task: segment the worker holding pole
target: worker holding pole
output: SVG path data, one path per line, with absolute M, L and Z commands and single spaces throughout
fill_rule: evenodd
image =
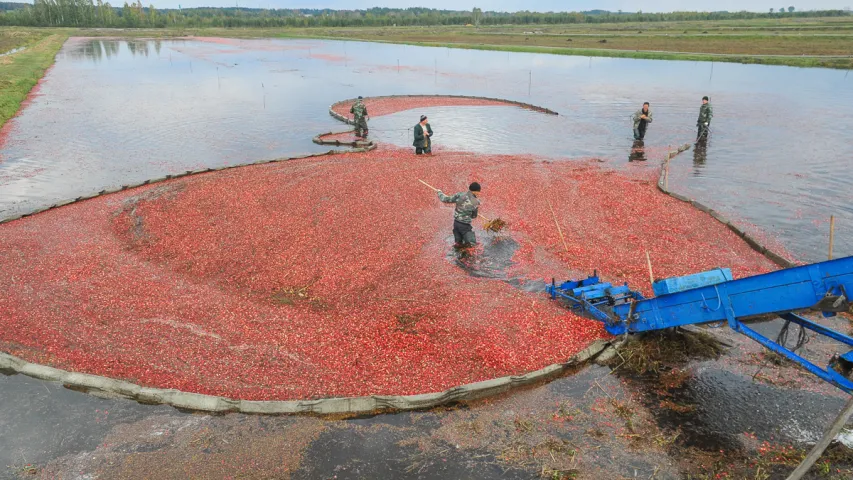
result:
M 478 217 L 478 211 L 480 204 L 479 196 L 482 188 L 478 182 L 471 183 L 467 192 L 463 192 L 457 193 L 451 196 L 446 195 L 440 190 L 437 191 L 438 199 L 445 203 L 451 203 L 455 204 L 453 231 L 456 247 L 466 247 L 477 243 L 476 236 L 472 226 L 473 220 Z

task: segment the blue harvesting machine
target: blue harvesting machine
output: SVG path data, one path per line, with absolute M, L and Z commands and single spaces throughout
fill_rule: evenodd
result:
M 682 277 L 653 281 L 654 298 L 647 298 L 625 285 L 615 286 L 601 280 L 596 273 L 584 280 L 568 281 L 558 285 L 553 280 L 547 290 L 553 299 L 564 301 L 572 310 L 603 322 L 607 331 L 613 335 L 646 332 L 688 325 L 727 322 L 730 328 L 758 342 L 767 348 L 797 363 L 822 379 L 849 393 L 853 393 L 853 381 L 843 374 L 853 366 L 853 338 L 823 326 L 801 315 L 807 312 L 819 312 L 826 318 L 842 313 L 853 313 L 848 291 L 853 291 L 853 257 L 846 257 L 734 280 L 729 269 L 718 269 Z M 819 367 L 782 344 L 770 340 L 749 327 L 743 322 L 772 315 L 845 345 L 848 352 L 833 358 L 825 368 Z

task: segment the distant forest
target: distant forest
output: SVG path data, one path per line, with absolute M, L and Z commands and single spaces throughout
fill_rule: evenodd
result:
M 712 12 L 630 13 L 602 11 L 572 12 L 485 12 L 477 8 L 470 11 L 457 11 L 420 8 L 395 9 L 391 8 L 373 8 L 365 10 L 291 9 L 219 8 L 157 9 L 152 5 L 144 6 L 141 1 L 117 7 L 101 0 L 35 0 L 35 4 L 0 2 L 0 25 L 59 27 L 113 27 L 136 28 L 193 27 L 344 27 L 379 26 L 493 25 L 517 24 L 526 25 L 678 21 L 776 18 L 783 17 L 821 17 L 850 15 L 848 11 L 836 10 L 799 12 L 793 7 L 787 7 L 771 13 L 743 12 Z

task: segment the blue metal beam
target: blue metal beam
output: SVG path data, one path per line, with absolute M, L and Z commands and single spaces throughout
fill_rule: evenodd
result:
M 622 286 L 614 287 L 609 283 L 601 283 L 597 275 L 581 281 L 565 282 L 558 287 L 553 284 L 547 288 L 552 297 L 566 299 L 573 309 L 584 311 L 604 323 L 607 331 L 613 335 L 658 330 L 686 325 L 726 321 L 732 329 L 747 336 L 773 351 L 788 358 L 822 379 L 849 393 L 853 393 L 853 383 L 830 367 L 823 369 L 779 344 L 764 337 L 742 323 L 742 319 L 762 315 L 774 314 L 824 336 L 853 347 L 853 338 L 818 324 L 793 312 L 818 306 L 824 313 L 844 311 L 851 307 L 846 292 L 853 292 L 853 256 L 804 266 L 791 268 L 736 280 L 720 281 L 730 277 L 723 273 L 707 272 L 667 280 L 666 293 L 650 299 L 644 299 L 641 294 Z M 852 351 L 842 356 L 846 360 L 853 359 Z M 694 285 L 705 285 L 697 288 L 683 289 Z M 626 303 L 628 298 L 635 299 L 633 303 Z
M 777 353 L 800 365 L 807 370 L 825 381 L 830 383 L 848 393 L 853 393 L 853 382 L 831 369 L 823 369 L 815 365 L 806 359 L 770 340 L 743 324 L 738 322 L 735 330 L 745 335 L 761 344 L 772 351 Z
M 839 293 L 842 286 L 849 292 L 853 292 L 853 256 L 806 266 L 792 268 L 671 294 L 637 302 L 632 312 L 632 318 L 627 318 L 630 309 L 630 305 L 616 305 L 613 313 L 626 323 L 628 332 L 649 331 L 692 324 L 699 324 L 774 313 L 785 313 L 811 307 L 821 300 L 827 292 Z
M 809 320 L 799 315 L 790 313 L 780 315 L 781 318 L 788 320 L 801 326 L 801 327 L 809 329 L 815 332 L 847 345 L 853 347 L 853 338 L 847 336 Z

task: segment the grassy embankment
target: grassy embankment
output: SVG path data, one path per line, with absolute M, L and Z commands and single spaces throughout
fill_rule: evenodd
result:
M 849 69 L 853 66 L 853 18 L 824 20 L 812 19 L 808 22 L 781 21 L 777 24 L 754 22 L 718 22 L 706 23 L 682 22 L 638 24 L 575 25 L 474 28 L 454 27 L 334 29 L 294 30 L 293 35 L 316 36 L 443 47 L 588 56 L 746 63 Z
M 0 57 L 0 126 L 14 116 L 30 91 L 53 63 L 57 52 L 67 38 L 65 34 L 33 29 L 1 29 L 0 34 L 0 54 L 4 53 L 17 48 L 25 47 L 23 51 Z

